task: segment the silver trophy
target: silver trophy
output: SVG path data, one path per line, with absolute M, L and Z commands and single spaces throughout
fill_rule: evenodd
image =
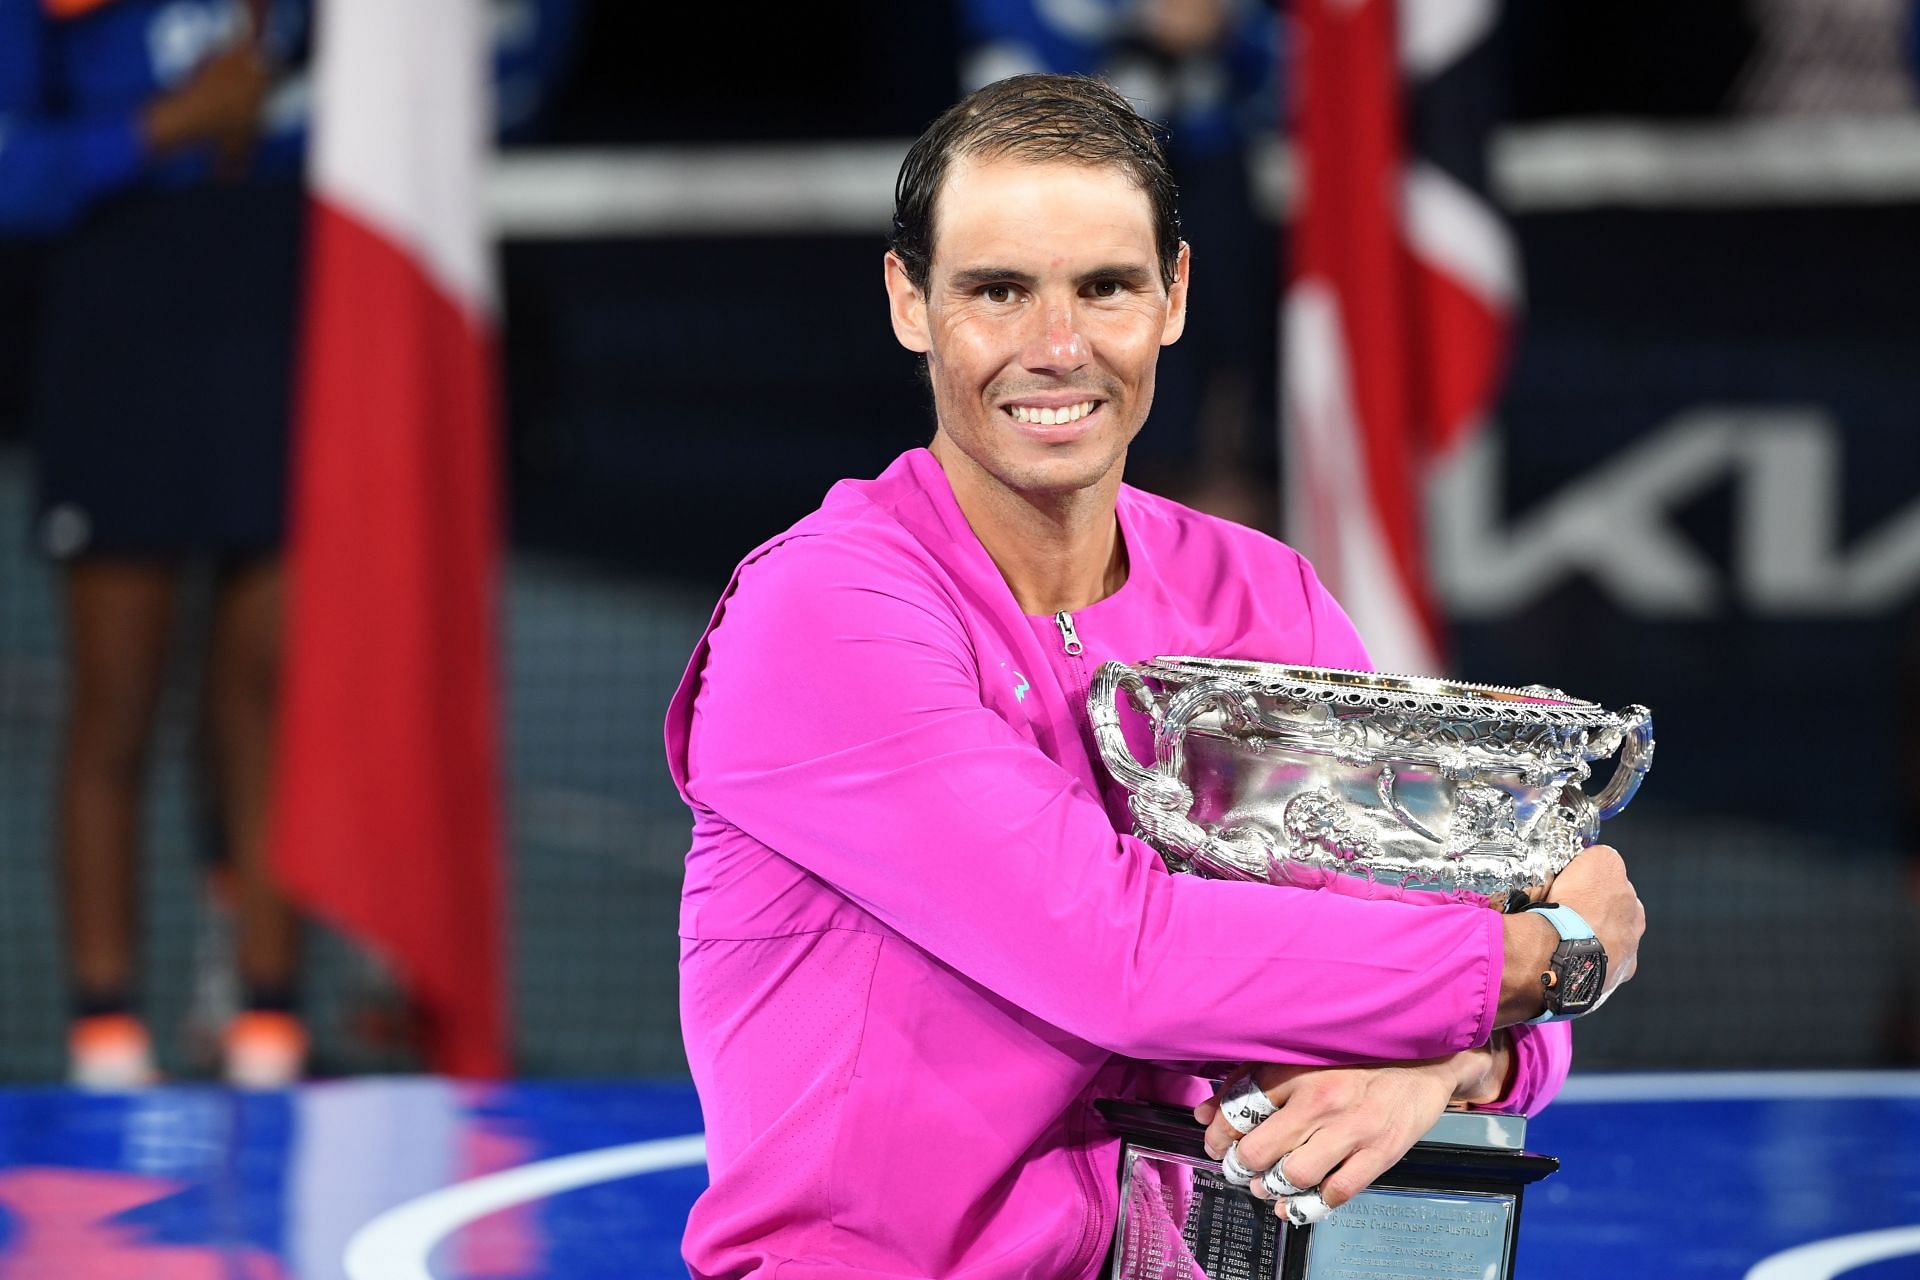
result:
M 1542 685 L 1512 688 L 1424 678 L 1196 657 L 1163 657 L 1131 667 L 1110 661 L 1098 669 L 1087 700 L 1097 747 L 1106 767 L 1125 788 L 1137 831 L 1176 872 L 1314 889 L 1340 877 L 1357 877 L 1511 909 L 1545 898 L 1555 876 L 1630 802 L 1652 762 L 1652 715 L 1639 705 L 1615 713 Z M 1524 1150 L 1525 1118 L 1484 1113 L 1450 1114 L 1370 1189 L 1317 1225 L 1288 1226 L 1208 1160 L 1190 1116 L 1150 1104 L 1107 1102 L 1100 1106 L 1122 1143 L 1122 1214 L 1110 1273 L 1117 1279 L 1343 1280 L 1400 1274 L 1502 1280 L 1513 1273 L 1522 1189 L 1557 1168 L 1554 1159 Z M 1151 742 L 1150 764 L 1135 755 L 1118 705 L 1122 692 L 1141 717 L 1136 738 Z M 1612 775 L 1595 795 L 1584 790 L 1596 764 L 1618 755 Z
M 1477 894 L 1502 907 L 1517 893 L 1539 901 L 1555 875 L 1631 800 L 1653 760 L 1652 718 L 1638 705 L 1613 713 L 1545 686 L 1511 688 L 1434 679 L 1195 657 L 1163 657 L 1132 667 L 1110 661 L 1098 669 L 1089 694 L 1089 713 L 1104 766 L 1127 788 L 1137 831 L 1177 871 L 1311 888 L 1335 876 L 1358 876 L 1406 887 Z M 1123 691 L 1152 725 L 1153 762 L 1141 764 L 1128 745 L 1115 695 Z M 1595 764 L 1618 752 L 1620 759 L 1607 786 L 1591 798 L 1582 789 Z

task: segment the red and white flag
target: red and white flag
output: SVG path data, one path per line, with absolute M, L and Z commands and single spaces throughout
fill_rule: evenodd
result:
M 495 287 L 484 221 L 483 180 L 491 145 L 491 97 L 485 0 L 326 0 L 319 6 L 307 292 L 292 485 L 288 645 L 274 807 L 275 866 L 294 901 L 367 943 L 391 964 L 426 1016 L 433 1066 L 461 1076 L 499 1076 L 507 1067 L 502 823 L 497 694 L 496 614 L 501 537 Z
M 1486 423 L 1503 373 L 1509 320 L 1520 299 L 1517 256 L 1505 225 L 1485 196 L 1485 143 L 1494 112 L 1487 40 L 1498 20 L 1498 0 L 1299 0 L 1293 8 L 1298 47 L 1294 148 L 1299 197 L 1291 233 L 1292 258 L 1283 318 L 1288 533 L 1351 615 L 1380 670 L 1440 673 L 1447 654 L 1440 617 L 1428 580 L 1423 526 L 1426 483 L 1433 466 Z

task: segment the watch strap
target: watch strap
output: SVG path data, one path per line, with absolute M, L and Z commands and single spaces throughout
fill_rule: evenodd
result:
M 1554 926 L 1562 941 L 1574 941 L 1596 938 L 1596 933 L 1584 918 L 1572 908 L 1559 904 L 1548 902 L 1535 904 L 1527 909 L 1544 917 Z

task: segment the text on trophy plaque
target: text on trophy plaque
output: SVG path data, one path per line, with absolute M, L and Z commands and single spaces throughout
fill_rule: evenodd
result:
M 1506 1275 L 1513 1203 L 1511 1196 L 1465 1192 L 1374 1190 L 1361 1193 L 1312 1230 L 1305 1280 L 1485 1280 Z

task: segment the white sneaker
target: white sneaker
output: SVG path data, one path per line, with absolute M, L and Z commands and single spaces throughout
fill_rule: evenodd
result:
M 303 1077 L 309 1040 L 300 1021 L 290 1014 L 262 1011 L 248 1011 L 240 1014 L 228 1024 L 223 1037 L 224 1075 L 229 1084 L 246 1089 L 279 1089 L 295 1084 Z
M 128 1014 L 105 1014 L 76 1019 L 69 1028 L 69 1083 L 82 1090 L 117 1091 L 143 1088 L 158 1083 L 159 1075 L 154 1063 L 150 1038 L 141 1020 Z

